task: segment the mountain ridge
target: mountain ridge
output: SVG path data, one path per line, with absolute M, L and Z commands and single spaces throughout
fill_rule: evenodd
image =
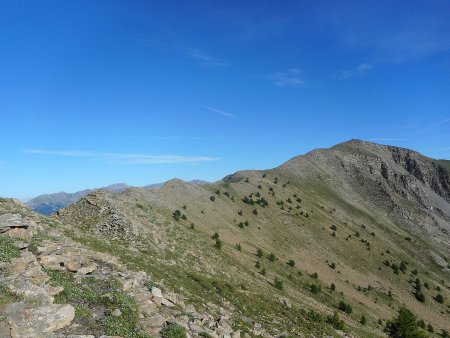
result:
M 174 178 L 157 190 L 134 188 L 120 194 L 93 193 L 76 203 L 60 210 L 54 217 L 88 236 L 116 241 L 122 238 L 139 252 L 151 251 L 158 263 L 150 263 L 153 269 L 159 269 L 159 264 L 175 264 L 172 277 L 173 287 L 182 286 L 185 291 L 190 288 L 183 276 L 194 271 L 204 278 L 219 278 L 229 283 L 249 283 L 249 293 L 273 295 L 274 280 L 284 280 L 286 290 L 280 293 L 297 307 L 320 308 L 331 314 L 339 296 L 310 294 L 311 280 L 324 288 L 332 283 L 343 292 L 344 302 L 349 301 L 373 321 L 374 336 L 381 336 L 377 316 L 392 316 L 392 309 L 403 303 L 435 327 L 449 328 L 444 324 L 448 312 L 436 306 L 432 289 L 425 292 L 425 303 L 416 300 L 407 277 L 416 278 L 415 271 L 429 284 L 438 285 L 448 300 L 448 284 L 440 282 L 449 279 L 450 242 L 448 237 L 450 213 L 446 168 L 443 177 L 435 161 L 410 150 L 354 140 L 326 149 L 317 149 L 289 160 L 274 169 L 239 171 L 213 183 L 197 186 Z M 255 253 L 258 248 L 279 258 L 281 263 L 271 263 L 261 257 L 258 263 L 268 270 L 255 275 Z M 406 277 L 389 274 L 401 262 L 409 268 Z M 299 275 L 290 276 L 284 262 L 294 260 Z M 220 238 L 218 250 L 210 243 L 216 232 Z M 293 329 L 297 325 L 281 315 L 280 321 L 290 321 L 285 328 Z M 354 330 L 358 329 L 351 316 L 345 318 Z M 359 292 L 370 287 L 378 296 Z M 318 273 L 319 282 L 309 278 Z M 384 298 L 390 292 L 396 296 Z

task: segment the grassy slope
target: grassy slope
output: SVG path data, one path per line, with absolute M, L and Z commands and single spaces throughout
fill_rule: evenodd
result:
M 291 334 L 307 331 L 313 332 L 332 331 L 331 326 L 312 320 L 306 309 L 313 309 L 324 316 L 333 312 L 340 300 L 344 300 L 352 305 L 354 312 L 350 315 L 341 314 L 352 332 L 360 336 L 382 336 L 378 319 L 390 319 L 402 302 L 435 328 L 448 327 L 448 313 L 445 313 L 450 294 L 441 281 L 447 278 L 423 253 L 428 248 L 420 240 L 406 241 L 405 237 L 411 236 L 384 217 L 380 217 L 347 202 L 319 182 L 291 182 L 272 171 L 263 179 L 263 172 L 243 172 L 231 183 L 220 183 L 201 187 L 172 182 L 158 191 L 135 189 L 120 195 L 109 195 L 110 202 L 120 215 L 129 220 L 138 232 L 130 246 L 139 248 L 137 252 L 118 242 L 99 241 L 93 236 L 77 234 L 80 240 L 100 250 L 111 251 L 136 268 L 144 269 L 176 291 L 189 295 L 192 301 L 200 306 L 209 301 L 225 305 L 230 302 L 238 315 L 238 327 L 251 328 L 245 317 L 250 316 L 268 327 Z M 418 269 L 420 281 L 429 283 L 430 289 L 423 289 L 427 301 L 423 304 L 415 300 L 409 282 L 410 274 L 413 269 Z M 270 203 L 267 207 L 251 206 L 242 202 L 242 197 L 258 193 Z M 408 261 L 406 273 L 397 275 L 382 263 L 386 260 L 397 263 Z M 214 249 L 214 241 L 209 237 L 217 231 L 224 244 L 222 250 Z M 447 304 L 437 304 L 432 298 L 440 286 Z M 276 299 L 280 297 L 288 297 L 294 305 L 286 311 Z M 176 208 L 187 216 L 186 220 L 174 221 L 171 215 Z M 309 289 L 311 284 L 322 284 L 322 292 L 314 296 Z M 275 276 L 284 282 L 284 290 L 280 291 L 272 286 Z M 369 320 L 364 328 L 357 322 L 363 313 Z M 258 259 L 267 276 L 262 276 L 254 266 Z M 267 255 L 259 259 L 254 255 L 258 247 Z M 271 251 L 279 258 L 271 263 L 266 257 Z M 291 258 L 297 263 L 293 269 L 285 263 Z M 332 236 L 331 224 L 337 224 L 336 237 Z M 328 290 L 332 282 L 337 286 L 335 293 Z M 246 221 L 250 224 L 242 229 L 237 224 Z M 308 275 L 315 272 L 319 275 L 318 281 Z M 234 246 L 241 243 L 242 251 L 237 251 Z M 301 203 L 296 202 L 294 194 L 302 199 Z M 333 261 L 336 265 L 335 269 L 329 268 Z M 386 294 L 392 289 L 393 298 Z M 275 196 L 271 196 L 269 188 L 273 189 Z M 273 183 L 278 176 L 278 184 Z M 226 191 L 234 200 L 226 196 Z M 370 251 L 366 241 L 370 242 Z

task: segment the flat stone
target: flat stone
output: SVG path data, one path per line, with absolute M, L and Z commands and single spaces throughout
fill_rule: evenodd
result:
M 121 313 L 120 309 L 114 309 L 112 313 L 111 312 L 112 316 L 117 317 L 123 316 L 122 315 L 122 311 Z
M 157 307 L 155 303 L 149 300 L 145 300 L 147 301 L 138 302 L 138 308 L 140 312 L 147 316 L 154 314 L 157 309 Z
M 163 305 L 167 307 L 174 307 L 175 305 L 170 301 L 164 298 L 162 298 L 161 301 L 161 305 Z
M 185 306 L 184 310 L 186 313 L 193 314 L 197 314 L 197 311 L 196 311 L 194 306 L 191 304 L 187 304 L 189 305 Z
M 75 261 L 70 261 L 65 263 L 65 267 L 71 272 L 76 272 L 80 270 L 81 268 L 81 264 L 79 262 Z
M 78 274 L 80 274 L 84 275 L 89 274 L 96 270 L 98 266 L 96 263 L 92 263 L 86 266 L 83 266 L 82 268 L 78 270 Z
M 48 255 L 44 256 L 41 256 L 39 262 L 44 268 L 51 270 L 56 270 L 61 271 L 65 270 L 64 263 L 64 258 L 60 256 L 56 255 Z
M 28 308 L 25 306 L 16 305 L 8 306 L 5 311 L 7 314 L 8 322 L 11 327 L 11 337 L 15 338 L 32 337 L 46 337 L 45 333 L 50 333 L 62 328 L 70 324 L 74 318 L 75 314 L 75 310 L 74 307 L 68 304 L 63 305 L 51 304 L 50 305 L 42 306 L 35 308 Z
M 20 241 L 16 241 L 15 240 L 14 245 L 17 249 L 22 250 L 29 247 L 30 244 L 26 242 Z
M 151 290 L 152 294 L 156 297 L 162 297 L 162 293 L 160 289 L 156 287 L 152 287 Z
M 152 316 L 147 318 L 143 321 L 144 325 L 144 327 L 151 327 L 149 328 L 161 327 L 165 324 L 166 320 L 161 314 L 157 313 Z

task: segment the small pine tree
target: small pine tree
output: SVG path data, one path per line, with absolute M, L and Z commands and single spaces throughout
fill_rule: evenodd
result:
M 352 309 L 351 305 L 343 301 L 340 301 L 339 305 L 338 306 L 339 309 L 344 312 L 348 314 L 350 314 L 352 313 Z
M 257 249 L 256 256 L 261 258 L 263 255 L 263 251 L 261 249 Z
M 238 251 L 241 251 L 242 250 L 241 245 L 239 242 L 238 244 L 235 245 L 237 246 L 235 246 Z
M 295 261 L 291 259 L 286 263 L 291 267 L 294 267 L 295 265 Z
M 441 294 L 437 294 L 434 298 L 436 301 L 437 302 L 441 304 L 444 302 L 444 299 L 442 295 Z
M 274 281 L 274 284 L 275 288 L 280 289 L 278 290 L 283 290 L 284 286 L 283 285 L 283 281 L 282 281 L 276 277 Z
M 339 314 L 335 311 L 333 315 L 334 316 L 329 316 L 327 319 L 327 323 L 329 323 L 334 328 L 337 330 L 343 330 L 344 328 L 344 322 L 339 318 Z
M 216 249 L 221 250 L 222 246 L 223 246 L 223 242 L 218 238 L 217 237 L 215 244 Z
M 254 215 L 258 215 L 258 213 L 257 209 L 254 209 L 253 212 Z
M 258 269 L 262 268 L 261 267 L 260 261 L 258 261 L 260 260 L 256 261 L 255 267 Z
M 314 294 L 318 294 L 321 290 L 321 286 L 316 284 L 310 284 L 310 288 L 309 286 L 311 292 Z
M 423 338 L 427 336 L 422 332 L 418 326 L 416 318 L 413 313 L 403 306 L 399 311 L 398 317 L 392 320 L 387 322 L 386 326 L 385 331 L 390 337 L 395 338 L 403 338 L 401 337 L 410 338 Z
M 211 195 L 210 198 L 210 199 L 213 203 L 215 200 L 215 196 Z
M 264 267 L 260 272 L 261 275 L 265 276 L 266 274 L 266 270 Z
M 330 288 L 332 291 L 335 291 L 336 287 L 334 283 L 331 283 Z
M 364 316 L 366 315 L 362 315 L 360 319 L 360 323 L 363 325 L 366 325 L 367 321 L 366 317 Z
M 175 210 L 173 214 L 173 218 L 177 221 L 179 221 L 180 217 L 181 217 L 181 213 L 180 210 L 176 209 L 178 210 Z
M 268 259 L 270 262 L 274 262 L 276 260 L 276 256 L 272 253 L 270 253 L 269 257 L 268 255 Z
M 215 233 L 210 237 L 215 240 L 215 239 L 219 239 L 219 235 L 217 232 Z

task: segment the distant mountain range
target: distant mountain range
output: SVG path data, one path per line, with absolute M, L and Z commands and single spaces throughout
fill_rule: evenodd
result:
M 104 190 L 116 193 L 120 193 L 133 187 L 123 183 L 118 183 L 95 189 L 87 189 L 72 193 L 61 192 L 49 194 L 43 194 L 31 199 L 25 203 L 29 208 L 38 213 L 48 216 L 69 205 L 76 202 L 83 197 L 97 190 Z M 157 189 L 164 185 L 165 182 L 161 183 L 150 184 L 143 187 L 145 189 Z M 207 183 L 206 181 L 194 180 L 189 183 L 201 185 Z

